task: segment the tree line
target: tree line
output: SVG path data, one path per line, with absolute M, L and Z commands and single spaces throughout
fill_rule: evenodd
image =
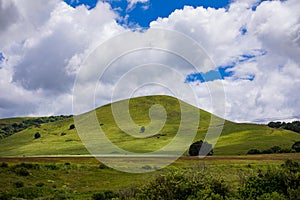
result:
M 54 122 L 57 121 L 72 117 L 72 115 L 64 116 L 66 115 L 61 115 L 59 116 L 40 117 L 29 119 L 23 120 L 22 122 L 18 123 L 8 124 L 4 124 L 0 125 L 0 139 L 7 137 L 21 131 L 33 126 L 39 126 L 44 123 Z
M 268 126 L 272 128 L 278 128 L 276 129 L 280 128 L 293 131 L 299 133 L 300 133 L 300 121 L 294 121 L 292 122 L 287 122 L 289 123 L 283 122 L 270 122 L 269 121 Z
M 282 148 L 278 146 L 274 146 L 270 148 L 262 150 L 255 149 L 251 149 L 246 153 L 249 154 L 269 154 L 286 153 L 293 153 L 300 152 L 300 141 L 298 141 L 294 143 L 291 147 L 292 148 Z

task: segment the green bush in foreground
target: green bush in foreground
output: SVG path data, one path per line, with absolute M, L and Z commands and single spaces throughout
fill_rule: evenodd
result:
M 26 168 L 22 167 L 21 168 L 17 168 L 15 169 L 15 173 L 20 176 L 28 176 L 31 174 L 29 172 Z
M 285 163 L 278 167 L 269 168 L 268 170 L 260 170 L 260 169 L 249 176 L 243 176 L 241 184 L 235 190 L 231 190 L 229 186 L 229 182 L 226 183 L 224 179 L 212 175 L 207 172 L 207 170 L 198 171 L 188 170 L 173 170 L 158 176 L 153 180 L 146 184 L 140 187 L 130 188 L 127 190 L 123 189 L 113 197 L 117 199 L 164 200 L 214 200 L 232 200 L 236 199 L 255 200 L 300 200 L 300 163 L 288 159 Z M 98 194 L 98 199 L 113 199 L 111 198 L 106 198 L 103 192 L 102 194 Z
M 196 199 L 210 199 L 208 198 L 217 199 L 224 199 L 230 195 L 229 189 L 224 180 L 212 176 L 203 171 L 199 172 L 193 171 L 187 171 L 173 171 L 159 176 L 151 182 L 140 188 L 135 198 L 140 199 L 154 199 L 169 200 Z
M 300 165 L 297 161 L 288 160 L 279 168 L 273 168 L 266 170 L 268 171 L 263 171 L 259 170 L 258 173 L 245 178 L 244 183 L 239 189 L 239 194 L 240 199 L 294 199 L 292 200 L 300 199 L 300 196 L 296 197 L 295 196 L 300 193 Z
M 111 191 L 107 190 L 106 190 L 104 191 L 103 191 L 93 194 L 92 197 L 93 200 L 105 200 L 114 198 L 118 196 L 118 195 Z

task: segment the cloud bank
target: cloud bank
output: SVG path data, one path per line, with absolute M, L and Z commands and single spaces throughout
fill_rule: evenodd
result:
M 220 83 L 224 85 L 226 97 L 226 119 L 237 121 L 264 122 L 274 120 L 290 120 L 300 118 L 300 102 L 298 96 L 300 89 L 300 11 L 300 4 L 299 0 L 272 1 L 238 0 L 230 4 L 229 8 L 217 9 L 199 7 L 195 8 L 187 6 L 180 10 L 176 10 L 166 18 L 159 18 L 150 24 L 150 29 L 161 28 L 178 31 L 193 39 L 202 46 L 216 66 L 201 66 L 202 73 L 223 69 L 231 73 L 222 80 L 215 80 L 207 82 L 196 80 L 185 83 L 190 85 L 197 95 L 202 109 L 213 111 L 206 85 Z M 0 117 L 36 115 L 68 114 L 72 112 L 72 91 L 75 79 L 85 58 L 98 46 L 104 41 L 128 30 L 117 23 L 120 17 L 107 3 L 99 2 L 95 8 L 89 10 L 83 6 L 73 8 L 65 3 L 57 0 L 44 2 L 36 0 L 24 1 L 10 1 L 0 0 L 0 51 L 4 57 L 0 62 Z M 183 62 L 173 56 L 168 55 L 154 51 L 132 53 L 119 59 L 102 80 L 98 88 L 97 99 L 97 105 L 102 105 L 109 102 L 116 81 L 131 67 L 140 63 L 155 62 L 170 66 L 182 74 L 188 75 L 194 72 Z M 156 86 L 147 86 L 135 93 L 141 95 L 169 93 L 160 87 Z M 181 45 L 175 41 L 170 45 L 174 48 Z M 139 1 L 130 1 L 133 7 Z

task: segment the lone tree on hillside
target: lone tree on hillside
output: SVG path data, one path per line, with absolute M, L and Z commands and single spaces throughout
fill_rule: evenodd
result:
M 144 133 L 145 131 L 145 127 L 143 125 L 140 130 L 140 133 Z
M 212 145 L 204 141 L 204 143 L 202 140 L 195 142 L 191 145 L 190 146 L 189 151 L 189 155 L 192 156 L 200 156 L 213 155 L 213 152 Z M 200 151 L 201 149 L 201 153 Z
M 71 130 L 75 128 L 75 125 L 73 124 L 71 124 L 69 128 Z
M 41 137 L 41 134 L 38 132 L 37 131 L 34 135 L 34 138 L 37 139 Z

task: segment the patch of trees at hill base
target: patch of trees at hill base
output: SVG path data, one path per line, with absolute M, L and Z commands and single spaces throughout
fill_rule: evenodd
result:
M 23 130 L 30 127 L 38 127 L 42 124 L 46 123 L 53 122 L 61 120 L 72 117 L 72 115 L 64 116 L 66 115 L 62 115 L 58 116 L 42 117 L 40 117 L 24 120 L 20 123 L 6 124 L 0 124 L 0 139 L 7 137 Z
M 292 122 L 287 122 L 289 123 L 283 122 L 272 122 L 268 123 L 268 126 L 272 128 L 276 128 L 278 129 L 280 128 L 293 131 L 299 133 L 300 133 L 300 121 L 294 121 Z

